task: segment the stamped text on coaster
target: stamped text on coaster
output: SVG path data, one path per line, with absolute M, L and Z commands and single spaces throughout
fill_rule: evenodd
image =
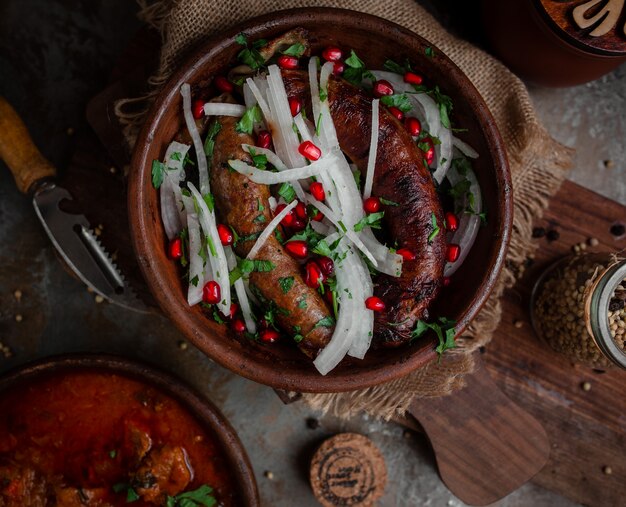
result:
M 382 496 L 387 478 L 387 474 L 384 459 L 379 450 L 368 438 L 358 434 L 344 433 L 335 436 L 325 441 L 316 452 L 312 460 L 310 472 L 310 479 L 314 494 L 321 504 L 328 507 L 333 506 L 369 506 Z

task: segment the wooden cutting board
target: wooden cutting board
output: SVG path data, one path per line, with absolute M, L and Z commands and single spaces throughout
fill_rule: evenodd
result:
M 571 364 L 537 341 L 528 324 L 528 299 L 534 278 L 550 261 L 568 253 L 573 244 L 593 236 L 601 240 L 596 250 L 614 250 L 626 247 L 626 239 L 612 237 L 608 227 L 618 220 L 626 221 L 626 208 L 567 181 L 552 200 L 542 226 L 557 228 L 561 238 L 549 244 L 546 239 L 537 240 L 539 247 L 534 264 L 515 288 L 505 294 L 503 318 L 494 338 L 481 356 L 485 364 L 473 379 L 468 379 L 468 389 L 449 398 L 417 401 L 411 408 L 433 444 L 442 478 L 454 493 L 468 503 L 483 505 L 502 497 L 543 469 L 533 480 L 576 501 L 592 505 L 617 505 L 626 495 L 626 484 L 622 479 L 626 474 L 626 400 L 620 390 L 626 377 L 626 373 L 614 371 L 602 373 Z M 129 241 L 126 211 L 126 193 L 122 171 L 128 157 L 112 107 L 113 100 L 123 96 L 136 96 L 149 67 L 139 68 L 134 64 L 142 54 L 153 54 L 157 39 L 148 32 L 141 35 L 120 60 L 114 77 L 119 78 L 88 105 L 87 115 L 101 142 L 91 133 L 85 133 L 77 143 L 77 151 L 62 183 L 74 194 L 76 208 L 85 211 L 91 223 L 103 225 L 101 238 L 106 247 L 117 254 L 118 263 L 137 291 L 149 302 L 151 298 L 140 276 Z M 582 384 L 590 381 L 592 391 L 583 391 Z M 550 442 L 549 449 L 541 424 L 545 427 Z M 613 474 L 603 473 L 609 465 Z

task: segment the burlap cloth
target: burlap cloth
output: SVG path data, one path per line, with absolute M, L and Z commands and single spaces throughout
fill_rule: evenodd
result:
M 127 139 L 133 143 L 146 111 L 159 88 L 194 47 L 204 38 L 252 17 L 275 10 L 296 7 L 331 6 L 351 9 L 376 15 L 404 26 L 428 40 L 440 49 L 464 71 L 482 95 L 497 123 L 508 153 L 514 191 L 514 222 L 510 247 L 505 267 L 495 289 L 479 315 L 457 341 L 458 347 L 447 353 L 441 364 L 433 363 L 404 378 L 372 388 L 340 394 L 308 394 L 303 397 L 312 407 L 343 417 L 349 417 L 362 411 L 387 419 L 404 413 L 413 397 L 445 396 L 464 385 L 463 376 L 474 371 L 474 350 L 490 341 L 501 317 L 500 297 L 504 289 L 512 285 L 523 269 L 524 262 L 534 247 L 530 241 L 532 222 L 542 215 L 549 197 L 556 192 L 570 166 L 571 150 L 554 141 L 538 121 L 525 85 L 497 60 L 469 43 L 450 34 L 428 13 L 412 0 L 285 0 L 278 2 L 267 0 L 165 0 L 156 1 L 139 0 L 142 7 L 141 18 L 161 31 L 163 43 L 158 72 L 149 80 L 148 96 L 120 101 L 117 108 L 118 116 L 126 126 Z

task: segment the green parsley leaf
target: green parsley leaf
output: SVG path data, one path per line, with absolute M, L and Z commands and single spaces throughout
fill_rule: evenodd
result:
M 332 252 L 329 246 L 326 241 L 322 238 L 317 244 L 313 250 L 312 249 L 313 253 L 317 254 L 321 256 L 331 257 L 332 256 Z
M 468 179 L 462 179 L 453 186 L 448 190 L 449 195 L 455 199 L 461 199 L 465 197 L 469 191 L 471 183 Z
M 300 343 L 304 338 L 305 337 L 301 334 L 297 334 L 293 336 L 293 338 L 296 343 Z
M 320 131 L 322 119 L 322 113 L 320 113 L 317 120 L 316 125 L 315 131 L 315 135 L 318 136 L 320 135 Z
M 212 194 L 208 193 L 203 196 L 203 199 L 209 211 L 211 212 L 213 211 L 215 207 L 214 198 Z
M 199 282 L 199 278 L 198 275 L 196 275 L 188 282 L 195 287 L 197 287 Z
M 429 58 L 433 58 L 435 53 L 432 47 L 426 47 L 425 50 L 425 55 Z
M 215 322 L 216 322 L 219 324 L 225 324 L 225 322 L 218 311 L 214 309 L 213 310 L 212 315 Z
M 244 48 L 238 53 L 237 57 L 242 63 L 249 66 L 252 70 L 256 70 L 264 66 L 265 61 L 261 54 L 254 48 Z
M 261 111 L 257 103 L 252 107 L 247 109 L 241 119 L 237 122 L 236 127 L 236 132 L 240 133 L 244 133 L 249 135 L 252 134 L 254 123 L 262 120 Z
M 322 102 L 326 101 L 328 97 L 328 93 L 327 92 L 324 88 L 320 88 L 319 93 L 320 101 Z
M 293 286 L 295 281 L 294 277 L 280 277 L 278 281 L 281 288 L 281 289 L 285 295 L 286 294 L 290 291 Z
M 252 220 L 255 223 L 265 223 L 267 219 L 266 218 L 262 213 L 260 214 Z
M 380 98 L 381 103 L 388 107 L 395 107 L 399 109 L 404 113 L 410 111 L 413 107 L 407 95 L 405 94 L 396 94 L 392 95 L 387 95 Z
M 152 163 L 152 183 L 154 188 L 159 189 L 163 181 L 165 166 L 163 163 L 155 159 Z
M 170 159 L 176 161 L 180 161 L 182 160 L 182 156 L 180 152 L 173 152 L 170 157 Z
M 455 321 L 443 317 L 438 319 L 438 322 L 430 323 L 418 320 L 414 329 L 411 335 L 411 340 L 418 338 L 424 334 L 429 329 L 435 332 L 438 338 L 439 343 L 435 350 L 441 360 L 441 356 L 445 351 L 456 347 L 455 340 Z
M 295 199 L 296 195 L 295 191 L 291 184 L 286 182 L 282 183 L 278 191 L 278 195 L 284 199 L 286 203 L 291 203 Z
M 398 206 L 400 205 L 396 202 L 380 197 L 379 199 L 382 204 L 385 205 L 394 206 Z
M 115 459 L 117 455 L 117 450 L 112 450 L 108 452 L 110 459 Z
M 255 148 L 249 148 L 249 154 L 253 161 L 253 165 L 259 169 L 265 170 L 268 163 L 267 156 L 264 154 L 257 154 Z
M 466 177 L 468 170 L 472 169 L 471 168 L 471 164 L 467 158 L 463 156 L 452 159 L 451 166 L 461 175 Z
M 358 169 L 353 172 L 353 175 L 357 188 L 361 189 L 361 173 Z
M 265 207 L 261 202 L 259 198 L 257 198 L 257 210 L 260 211 L 264 211 L 265 209 Z
M 403 75 L 406 71 L 404 67 L 392 60 L 388 59 L 387 59 L 383 65 L 384 69 L 389 71 L 395 73 Z
M 428 237 L 428 243 L 431 243 L 435 237 L 439 234 L 440 230 L 439 226 L 438 226 L 436 217 L 434 213 L 431 213 L 431 220 L 432 230 Z
M 358 57 L 354 51 L 355 50 L 351 50 L 351 56 L 346 59 L 345 60 L 345 64 L 352 68 L 363 68 L 364 66 L 364 62 Z
M 335 322 L 334 318 L 330 316 L 326 316 L 318 321 L 313 328 L 314 329 L 315 329 L 319 327 L 325 327 L 329 328 L 334 326 Z
M 213 154 L 215 143 L 215 139 L 221 130 L 222 126 L 218 121 L 213 121 L 209 127 L 206 138 L 204 144 L 204 151 L 206 156 L 210 159 Z
M 179 494 L 174 497 L 168 495 L 166 501 L 166 507 L 213 507 L 217 505 L 217 501 L 213 495 L 213 488 L 207 485 L 204 485 L 195 490 L 182 493 Z
M 247 46 L 247 36 L 242 32 L 235 37 L 235 41 L 240 45 L 245 46 Z
M 354 232 L 359 232 L 364 229 L 364 227 L 368 226 L 375 229 L 381 229 L 381 221 L 384 215 L 384 212 L 378 212 L 376 213 L 372 213 L 363 217 L 354 227 Z
M 217 257 L 217 252 L 213 241 L 211 237 L 207 236 L 206 239 L 207 245 L 211 254 L 213 257 Z
M 307 305 L 306 298 L 302 298 L 298 303 L 298 308 L 302 309 L 306 309 L 307 307 Z
M 282 53 L 282 54 L 299 58 L 303 55 L 306 49 L 304 45 L 300 43 L 297 43 L 290 46 L 285 50 Z

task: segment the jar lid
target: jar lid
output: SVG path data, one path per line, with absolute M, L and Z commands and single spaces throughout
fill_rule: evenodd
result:
M 569 43 L 585 51 L 606 56 L 626 56 L 626 11 L 625 0 L 534 0 L 537 8 L 549 25 L 554 29 Z
M 590 318 L 588 323 L 593 340 L 605 356 L 622 368 L 626 369 L 626 352 L 619 347 L 613 338 L 610 331 L 608 315 L 610 301 L 617 287 L 626 277 L 626 260 L 623 260 L 615 264 L 606 271 L 598 281 L 592 293 L 589 302 L 591 307 L 598 310 L 590 312 Z

